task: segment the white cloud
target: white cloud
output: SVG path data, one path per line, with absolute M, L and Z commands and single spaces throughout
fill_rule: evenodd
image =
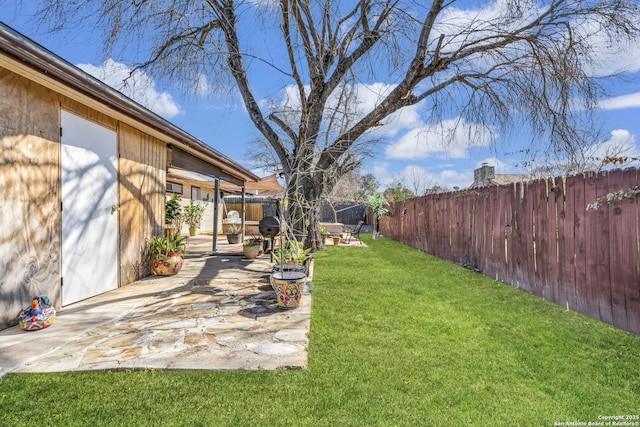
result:
M 501 161 L 495 157 L 489 157 L 476 163 L 476 168 L 479 168 L 486 164 L 495 168 L 495 172 L 500 174 L 511 173 L 512 167 L 506 163 Z
M 166 118 L 171 118 L 181 113 L 180 106 L 174 102 L 171 95 L 166 92 L 157 92 L 155 88 L 155 84 L 154 80 L 142 71 L 137 70 L 131 74 L 131 70 L 127 65 L 108 59 L 100 66 L 96 66 L 89 64 L 78 64 L 77 66 L 81 69 L 122 93 L 152 111 Z
M 442 13 L 433 33 L 433 39 L 429 42 L 434 46 L 440 34 L 448 34 L 444 42 L 445 50 L 454 51 L 460 48 L 461 44 L 495 35 L 497 31 L 510 31 L 531 21 L 544 12 L 546 8 L 530 1 L 528 6 L 522 5 L 517 18 L 505 19 L 509 14 L 510 4 L 509 0 L 495 0 L 475 9 L 461 9 L 453 7 L 448 8 Z M 587 38 L 592 51 L 584 65 L 590 74 L 596 76 L 604 76 L 619 73 L 640 71 L 640 40 L 626 41 L 606 34 L 603 24 L 593 19 L 580 22 L 572 21 L 573 37 L 581 35 Z
M 599 107 L 604 110 L 613 110 L 631 108 L 636 108 L 640 107 L 640 92 L 636 92 L 636 93 L 619 96 L 603 100 L 600 102 Z
M 379 184 L 378 190 L 383 191 L 390 186 L 400 182 L 412 191 L 420 193 L 424 190 L 438 186 L 452 190 L 456 187 L 461 188 L 467 188 L 473 181 L 473 171 L 458 172 L 452 169 L 446 169 L 435 172 L 433 172 L 426 168 L 415 164 L 406 165 L 403 169 L 398 172 L 391 172 L 389 163 L 385 162 L 380 162 L 374 164 L 368 171 L 375 176 Z
M 379 185 L 377 189 L 381 191 L 385 189 L 389 186 L 393 184 L 394 180 L 393 174 L 389 169 L 390 165 L 385 162 L 376 162 L 368 172 L 374 175 Z
M 212 89 L 210 84 L 206 75 L 200 73 L 197 80 L 195 84 L 195 93 L 199 95 L 207 95 L 211 93 Z
M 452 190 L 456 187 L 463 188 L 468 187 L 473 180 L 472 174 L 466 173 L 460 173 L 451 169 L 447 169 L 434 173 L 425 168 L 414 164 L 406 166 L 397 176 L 396 180 L 401 182 L 416 195 L 424 194 L 428 190 L 436 186 Z
M 604 33 L 597 22 L 589 21 L 578 27 L 578 31 L 589 35 L 590 45 L 593 50 L 591 58 L 594 61 L 586 66 L 589 73 L 595 76 L 605 76 L 620 73 L 631 73 L 640 71 L 640 39 L 635 42 L 626 42 L 610 38 Z
M 460 172 L 453 170 L 445 170 L 437 175 L 439 185 L 446 187 L 451 190 L 455 190 L 456 186 L 460 189 L 468 188 L 473 182 L 473 172 Z
M 600 159 L 608 157 L 640 157 L 640 151 L 636 143 L 636 137 L 627 130 L 621 129 L 611 131 L 611 138 L 606 141 L 592 145 L 584 149 L 582 154 L 584 158 L 596 165 L 601 166 Z M 610 167 L 620 167 L 611 163 Z
M 408 131 L 398 140 L 389 144 L 386 150 L 386 157 L 394 159 L 423 159 L 434 155 L 442 157 L 461 158 L 468 158 L 468 148 L 475 147 L 488 147 L 496 136 L 485 126 L 466 122 L 463 118 L 445 120 L 437 124 L 423 124 Z
M 518 18 L 514 17 L 513 9 L 508 0 L 494 0 L 477 9 L 461 9 L 454 7 L 447 7 L 436 24 L 431 43 L 435 44 L 442 33 L 449 36 L 445 38 L 444 45 L 447 50 L 455 51 L 459 49 L 461 45 L 495 36 L 497 32 L 510 32 L 533 21 L 543 10 L 532 1 L 527 5 L 523 3 L 518 13 Z
M 264 9 L 273 10 L 277 10 L 279 6 L 279 2 L 276 0 L 248 0 L 248 3 L 252 5 L 257 8 Z
M 403 130 L 417 126 L 421 123 L 419 111 L 417 105 L 413 105 L 411 106 L 407 106 L 394 113 L 384 120 L 384 126 L 376 129 L 374 134 L 387 136 L 391 137 L 396 135 Z
M 343 125 L 342 119 L 346 108 L 348 116 L 348 123 L 354 124 L 368 113 L 370 113 L 396 86 L 377 82 L 378 83 L 349 85 L 344 88 L 343 100 L 339 99 L 341 95 L 338 90 L 328 98 L 326 112 L 340 111 L 333 120 L 335 127 L 336 123 Z M 405 107 L 389 116 L 383 120 L 384 126 L 375 127 L 369 132 L 377 137 L 394 136 L 403 130 L 420 124 L 419 106 L 414 105 Z M 281 99 L 276 108 L 280 111 L 296 116 L 301 109 L 299 93 L 297 86 L 289 85 L 283 89 Z M 273 104 L 267 100 L 261 99 L 258 104 L 264 109 L 270 108 Z M 309 86 L 304 86 L 305 94 L 309 93 Z M 348 99 L 347 105 L 344 98 Z

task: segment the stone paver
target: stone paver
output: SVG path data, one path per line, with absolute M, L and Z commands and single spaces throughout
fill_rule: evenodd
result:
M 272 266 L 268 256 L 253 260 L 242 259 L 240 246 L 224 245 L 216 255 L 208 254 L 212 240 L 200 237 L 191 240 L 183 270 L 174 277 L 151 277 L 82 302 L 67 306 L 60 310 L 53 325 L 41 331 L 25 332 L 15 326 L 0 332 L 0 376 L 10 372 L 44 372 L 125 369 L 202 369 L 206 370 L 245 369 L 306 369 L 311 305 L 311 281 L 307 281 L 300 306 L 295 309 L 284 310 L 277 306 L 275 293 L 268 282 Z

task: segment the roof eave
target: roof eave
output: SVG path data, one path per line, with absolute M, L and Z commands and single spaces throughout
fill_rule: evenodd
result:
M 19 33 L 0 22 L 0 51 L 15 63 L 26 66 L 34 72 L 44 74 L 42 80 L 57 82 L 121 115 L 128 117 L 135 122 L 144 124 L 177 145 L 243 181 L 258 181 L 260 177 L 176 126 L 97 79 L 88 74 Z

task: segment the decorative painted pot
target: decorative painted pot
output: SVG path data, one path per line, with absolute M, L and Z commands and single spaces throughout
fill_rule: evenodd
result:
M 190 226 L 189 231 L 190 236 L 195 236 L 197 234 L 198 228 L 196 227 L 191 227 Z
M 180 253 L 170 253 L 166 254 L 160 253 L 156 253 L 153 258 L 153 270 L 156 275 L 164 276 L 167 275 L 174 275 L 178 273 L 181 269 L 183 265 L 183 259 Z
M 300 264 L 290 264 L 282 264 L 282 268 L 280 264 L 276 264 L 273 266 L 272 273 L 270 280 L 272 288 L 277 292 L 274 282 L 274 278 L 273 274 L 283 272 L 294 272 L 301 273 L 307 275 L 307 270 L 305 266 Z
M 272 273 L 272 285 L 276 290 L 278 306 L 282 308 L 297 308 L 300 302 L 302 295 L 302 289 L 306 281 L 306 276 L 303 272 L 289 271 L 284 272 L 276 272 Z
M 51 306 L 49 298 L 46 295 L 42 294 L 40 296 L 36 296 L 33 298 L 31 307 L 26 308 L 19 313 L 18 322 L 20 328 L 26 331 L 32 331 L 46 328 L 54 322 L 56 315 L 56 310 Z

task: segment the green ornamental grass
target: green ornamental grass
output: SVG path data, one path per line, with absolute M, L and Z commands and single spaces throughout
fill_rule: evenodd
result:
M 316 254 L 308 370 L 280 371 L 132 371 L 44 374 L 8 374 L 0 385 L 0 426 L 148 426 L 552 426 L 564 423 L 596 423 L 611 415 L 634 417 L 640 415 L 640 338 L 543 300 L 473 272 L 386 239 L 377 242 L 363 235 L 368 247 L 330 246 L 326 252 Z

